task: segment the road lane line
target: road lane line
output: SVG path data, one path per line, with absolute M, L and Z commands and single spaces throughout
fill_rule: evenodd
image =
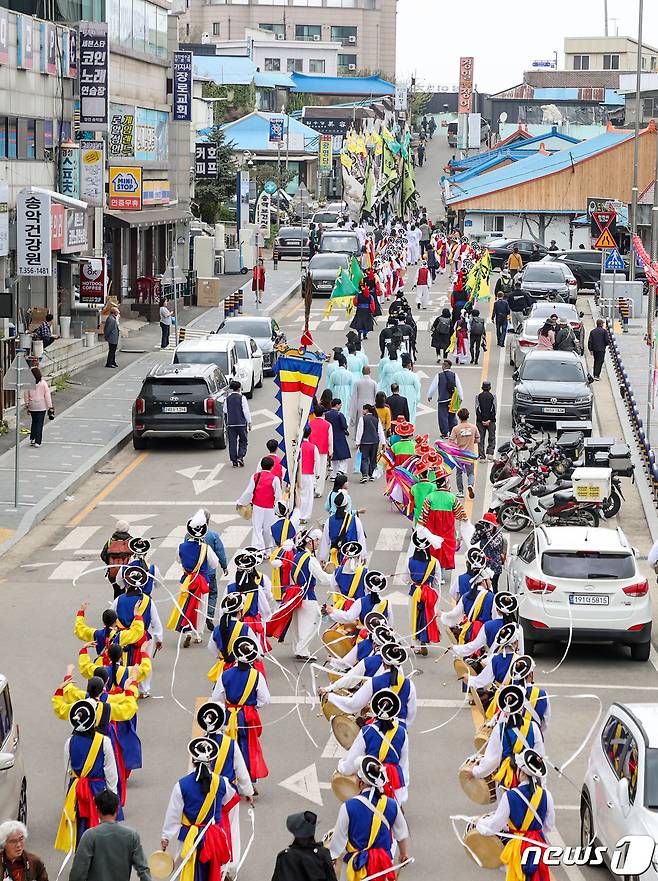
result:
M 490 337 L 490 333 L 486 333 L 487 348 L 484 353 L 483 360 L 480 370 L 480 384 L 487 375 L 490 359 L 491 352 Z M 465 493 L 463 506 L 469 520 L 472 520 L 472 514 L 474 503 L 473 499 L 468 498 L 468 493 L 465 486 Z M 477 486 L 479 459 L 474 462 L 474 490 Z M 479 452 L 478 448 L 476 444 L 476 456 Z M 471 365 L 469 366 L 477 367 L 477 365 Z M 464 406 L 464 401 L 461 405 Z
M 67 525 L 69 527 L 77 527 L 88 515 L 98 505 L 140 465 L 150 453 L 146 451 L 141 453 L 119 474 L 88 504 L 75 516 L 71 519 Z
M 586 881 L 585 876 L 578 867 L 561 864 L 560 867 L 565 873 L 570 881 Z M 550 842 L 562 848 L 566 847 L 565 842 L 556 826 L 551 832 L 549 836 L 547 836 Z M 553 877 L 553 873 L 551 871 L 551 877 Z

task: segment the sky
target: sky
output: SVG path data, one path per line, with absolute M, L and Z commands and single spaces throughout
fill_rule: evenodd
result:
M 474 56 L 475 82 L 479 91 L 491 93 L 521 82 L 523 70 L 530 69 L 534 59 L 552 59 L 557 50 L 559 67 L 563 67 L 563 41 L 565 36 L 604 35 L 604 0 L 476 0 L 462 0 L 458 3 L 450 3 L 446 0 L 398 0 L 397 45 L 397 78 L 401 79 L 415 73 L 419 83 L 448 86 L 458 83 L 459 56 Z M 608 0 L 609 35 L 637 37 L 638 0 Z M 643 42 L 658 47 L 658 0 L 644 0 Z

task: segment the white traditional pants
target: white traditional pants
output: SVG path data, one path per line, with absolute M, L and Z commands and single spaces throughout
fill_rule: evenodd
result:
M 324 493 L 327 471 L 328 454 L 319 454 L 320 465 L 319 466 L 319 476 L 315 478 L 315 482 L 314 491 L 316 496 L 321 497 Z
M 430 289 L 429 285 L 418 285 L 416 289 L 416 302 L 418 307 L 427 308 L 430 302 L 429 297 Z
M 316 600 L 304 600 L 299 608 L 294 610 L 289 630 L 293 654 L 305 656 L 309 654 L 309 646 L 316 633 L 320 613 L 318 604 Z
M 138 684 L 138 690 L 139 694 L 144 694 L 150 692 L 151 686 L 152 673 Z M 152 638 L 140 648 L 152 659 L 155 646 L 155 642 Z
M 258 549 L 271 548 L 274 544 L 271 532 L 271 527 L 275 519 L 273 509 L 260 507 L 254 504 L 252 514 L 252 545 Z
M 224 867 L 224 871 L 228 871 L 234 873 L 240 860 L 241 854 L 241 843 L 239 817 L 239 802 L 229 811 L 229 820 L 231 836 L 231 841 L 233 860 Z
M 314 492 L 314 474 L 302 474 L 300 480 L 300 493 L 299 506 L 300 520 L 304 521 L 309 520 L 312 515 Z
M 331 467 L 331 476 L 334 477 L 338 472 L 346 473 L 348 472 L 350 461 L 349 459 L 345 460 L 332 460 Z

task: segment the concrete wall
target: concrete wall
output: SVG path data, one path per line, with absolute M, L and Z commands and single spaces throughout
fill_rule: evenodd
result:
M 635 70 L 637 59 L 637 43 L 626 37 L 581 37 L 577 38 L 565 38 L 564 44 L 565 62 L 565 69 L 574 70 L 574 54 L 589 56 L 589 70 L 603 70 L 603 54 L 616 54 L 620 56 L 618 70 Z M 652 59 L 658 59 L 658 48 L 643 44 L 643 69 L 648 71 L 652 69 Z M 653 64 L 655 70 L 655 60 Z

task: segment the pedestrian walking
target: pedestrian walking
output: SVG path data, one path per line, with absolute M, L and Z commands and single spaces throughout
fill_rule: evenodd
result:
M 328 468 L 328 463 L 333 454 L 333 432 L 331 423 L 325 419 L 325 410 L 318 405 L 314 411 L 315 418 L 309 422 L 310 431 L 309 440 L 317 449 L 319 461 L 319 468 L 314 487 L 314 494 L 317 499 L 324 495 L 324 491 Z
M 409 414 L 407 418 L 411 422 L 415 424 L 417 408 L 420 401 L 421 389 L 421 385 L 420 380 L 414 371 L 414 366 L 411 357 L 406 353 L 401 356 L 402 367 L 394 375 L 393 379 L 398 387 L 400 395 L 406 399 Z
M 99 819 L 99 825 L 86 830 L 80 840 L 79 845 L 74 857 L 68 881 L 130 881 L 133 868 L 141 881 L 151 881 L 151 876 L 138 833 L 123 823 L 118 823 L 119 799 L 115 793 L 106 789 L 95 796 L 94 801 Z
M 423 166 L 425 157 L 425 145 L 421 142 L 418 146 L 416 150 L 416 155 L 418 166 L 421 167 Z
M 498 293 L 493 305 L 492 316 L 494 320 L 496 329 L 497 343 L 498 347 L 504 347 L 508 327 L 508 323 L 511 310 L 509 304 L 502 293 Z
M 230 392 L 226 399 L 226 421 L 229 455 L 233 467 L 244 467 L 244 459 L 247 453 L 248 445 L 248 433 L 251 429 L 251 416 L 247 400 L 242 393 L 241 383 L 233 379 L 230 384 Z
M 391 382 L 391 394 L 387 397 L 386 402 L 391 412 L 392 423 L 400 417 L 403 417 L 405 421 L 409 421 L 409 407 L 407 399 L 400 393 L 400 388 L 397 382 Z
M 509 270 L 510 269 L 504 268 L 496 283 L 494 292 L 495 296 L 501 293 L 506 297 L 510 294 L 514 286 L 514 282 Z
M 574 332 L 566 318 L 559 319 L 559 326 L 555 335 L 554 350 L 558 351 L 575 352 L 579 350 L 579 344 Z
M 307 425 L 304 430 L 303 439 L 300 445 L 298 477 L 298 504 L 300 523 L 306 523 L 312 515 L 315 483 L 320 470 L 320 459 L 317 447 L 311 443 L 310 438 L 311 427 Z
M 557 246 L 557 245 L 555 240 L 550 240 L 550 242 L 548 250 L 550 252 L 556 252 L 560 249 Z
M 263 295 L 265 291 L 266 277 L 263 258 L 259 258 L 257 264 L 253 267 L 252 282 L 252 291 L 254 291 L 257 304 L 262 304 L 263 299 Z
M 266 455 L 273 459 L 274 464 L 272 469 L 272 474 L 280 480 L 283 488 L 284 480 L 282 458 L 278 453 L 279 451 L 279 442 L 275 439 L 269 439 L 266 443 Z
M 446 211 L 447 227 L 447 234 L 449 235 L 456 229 L 457 213 L 455 209 L 451 206 L 449 206 Z
M 437 127 L 436 121 L 433 116 L 430 119 L 428 124 L 429 138 L 432 139 Z
M 54 419 L 54 410 L 50 390 L 47 382 L 43 378 L 40 369 L 34 366 L 31 371 L 35 383 L 34 387 L 24 390 L 24 404 L 31 418 L 30 443 L 31 447 L 40 447 L 42 442 L 43 428 L 46 415 Z
M 460 403 L 463 399 L 463 390 L 458 376 L 452 369 L 452 362 L 448 359 L 444 359 L 441 370 L 435 377 L 428 391 L 428 401 L 431 402 L 433 397 L 437 393 L 438 405 L 438 419 L 441 436 L 446 438 L 457 423 L 453 398 L 455 394 Z
M 116 358 L 116 354 L 119 341 L 119 309 L 113 306 L 105 320 L 103 333 L 104 338 L 108 345 L 108 351 L 105 368 L 117 368 Z
M 507 267 L 509 270 L 513 279 L 517 273 L 523 269 L 523 260 L 519 250 L 518 246 L 514 246 L 512 252 L 508 258 L 507 263 Z
M 293 843 L 278 853 L 274 870 L 272 881 L 337 881 L 334 865 L 329 852 L 322 843 L 315 840 L 317 815 L 309 810 L 289 815 L 286 821 L 286 827 L 293 836 Z
M 357 427 L 355 441 L 361 455 L 360 469 L 361 477 L 361 483 L 374 480 L 374 472 L 377 464 L 379 445 L 385 445 L 386 440 L 382 426 L 374 406 L 367 404 L 362 408 L 362 414 Z
M 507 300 L 510 310 L 512 329 L 513 333 L 519 333 L 522 327 L 525 318 L 525 314 L 532 304 L 529 298 L 521 288 L 520 280 L 517 280 L 514 287 Z
M 451 317 L 449 308 L 443 308 L 441 315 L 436 318 L 433 323 L 431 329 L 431 346 L 435 349 L 437 357 L 437 364 L 442 358 L 447 358 L 448 354 L 447 350 L 450 343 L 451 335 Z
M 355 381 L 352 394 L 350 418 L 350 426 L 354 427 L 358 424 L 364 405 L 374 405 L 377 388 L 377 383 L 372 379 L 369 364 L 362 368 L 362 373 L 361 378 Z
M 540 329 L 538 333 L 537 349 L 542 350 L 551 350 L 554 348 L 555 336 L 555 331 L 551 322 L 547 320 L 545 324 Z
M 475 308 L 472 312 L 470 321 L 469 330 L 470 352 L 471 364 L 478 364 L 481 349 L 486 352 L 487 344 L 486 346 L 485 322 L 480 314 L 479 309 Z
M 332 430 L 333 453 L 331 459 L 329 477 L 334 478 L 338 472 L 347 472 L 351 453 L 347 439 L 349 432 L 347 421 L 342 411 L 342 402 L 338 397 L 331 400 L 331 408 L 325 412 L 325 420 L 330 423 Z
M 378 389 L 384 392 L 385 396 L 391 395 L 391 384 L 395 373 L 401 368 L 402 364 L 396 345 L 391 342 L 387 347 L 387 353 L 380 359 L 378 370 Z
M 533 243 L 530 256 L 529 255 L 528 262 L 537 262 L 542 259 L 542 255 L 540 251 L 538 243 Z
M 384 431 L 385 436 L 388 437 L 390 433 L 392 420 L 390 407 L 388 405 L 386 399 L 386 393 L 383 391 L 378 391 L 375 397 L 375 409 Z
M 210 527 L 211 513 L 206 508 L 203 511 L 208 528 L 203 538 L 205 542 L 213 551 L 223 572 L 224 576 L 228 576 L 228 563 L 225 550 L 224 545 L 218 533 Z M 214 621 L 217 599 L 217 569 L 208 564 L 208 584 L 209 588 L 207 606 L 206 626 L 211 633 L 214 629 Z
M 495 452 L 496 425 L 497 413 L 497 403 L 495 395 L 491 391 L 491 381 L 484 380 L 481 387 L 482 391 L 476 396 L 476 425 L 480 436 L 479 445 L 479 460 L 485 460 L 486 456 L 492 458 Z
M 0 823 L 0 867 L 4 881 L 48 881 L 48 875 L 43 862 L 39 856 L 25 850 L 25 842 L 28 836 L 28 830 L 22 822 L 11 820 Z
M 468 409 L 464 407 L 457 412 L 459 422 L 452 430 L 449 436 L 450 441 L 461 450 L 474 454 L 476 445 L 480 443 L 480 435 L 477 426 L 469 422 L 470 413 Z M 470 499 L 474 499 L 475 495 L 474 488 L 474 462 L 468 462 L 456 468 L 457 496 L 462 498 L 464 494 L 463 478 L 465 473 L 467 478 L 467 491 Z
M 592 353 L 593 359 L 593 375 L 595 380 L 600 380 L 600 374 L 605 358 L 606 350 L 609 344 L 609 336 L 602 319 L 597 319 L 596 323 L 596 327 L 591 330 L 588 339 L 588 350 Z
M 468 357 L 468 322 L 464 316 L 460 315 L 454 326 L 455 343 L 454 348 L 454 353 L 456 364 L 465 364 Z
M 416 304 L 418 309 L 426 310 L 430 304 L 429 296 L 431 283 L 430 278 L 430 272 L 428 268 L 427 260 L 423 260 L 421 265 L 418 270 L 416 283 L 414 287 L 416 291 Z M 429 249 L 429 240 L 426 245 Z
M 260 463 L 260 470 L 253 474 L 245 490 L 236 503 L 238 509 L 242 506 L 252 505 L 251 517 L 252 529 L 252 546 L 261 549 L 274 546 L 271 532 L 271 526 L 275 518 L 274 508 L 276 503 L 281 499 L 282 489 L 280 480 L 271 473 L 275 462 L 270 456 L 264 456 Z
M 425 258 L 428 254 L 430 250 L 431 229 L 426 215 L 423 214 L 419 223 L 419 226 L 421 258 Z
M 172 313 L 168 307 L 168 301 L 164 298 L 160 300 L 159 309 L 159 318 L 161 330 L 161 349 L 165 349 L 168 348 L 172 323 Z

